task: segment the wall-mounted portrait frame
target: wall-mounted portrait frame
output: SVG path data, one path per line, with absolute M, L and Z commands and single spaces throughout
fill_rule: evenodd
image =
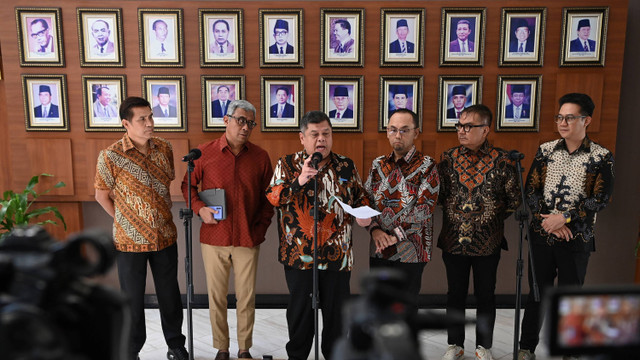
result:
M 275 131 L 299 131 L 300 120 L 304 112 L 304 76 L 261 76 L 261 104 L 262 114 L 261 129 L 266 132 Z
M 233 76 L 218 76 L 202 75 L 201 82 L 203 125 L 203 132 L 221 131 L 225 131 L 224 116 L 227 112 L 229 103 L 235 100 L 245 99 L 245 75 Z
M 154 130 L 161 132 L 187 132 L 186 113 L 186 96 L 185 75 L 179 75 L 169 76 L 167 75 L 142 75 L 142 95 L 151 105 L 153 113 L 154 123 Z
M 85 131 L 89 132 L 104 131 L 124 131 L 119 113 L 119 108 L 122 102 L 126 97 L 127 93 L 126 86 L 126 79 L 125 75 L 82 75 Z
M 244 27 L 243 20 L 243 9 L 199 9 L 200 47 L 200 67 L 244 67 L 244 45 L 243 40 L 244 36 L 243 31 Z
M 363 95 L 364 76 L 358 75 L 353 76 L 320 76 L 320 108 L 329 116 L 332 126 L 334 132 L 362 132 L 363 128 Z
M 439 79 L 438 108 L 438 115 L 437 132 L 456 131 L 455 125 L 458 121 L 459 113 L 465 108 L 482 102 L 482 89 L 483 75 L 460 76 L 454 75 L 447 76 L 441 75 Z
M 22 74 L 22 86 L 26 131 L 69 131 L 69 124 L 66 75 L 32 75 Z
M 63 41 L 63 35 L 61 23 L 61 8 L 33 8 L 17 7 L 15 11 L 20 59 L 20 65 L 24 67 L 31 66 L 40 66 L 61 67 L 65 65 Z
M 390 117 L 398 108 L 405 108 L 414 112 L 418 115 L 420 132 L 422 129 L 423 76 L 380 76 L 379 87 L 380 100 L 378 130 L 380 132 L 386 132 Z
M 440 66 L 483 66 L 484 60 L 485 26 L 486 28 L 486 8 L 458 8 L 442 7 L 441 24 L 441 37 L 440 60 Z
M 259 9 L 260 47 L 260 67 L 304 67 L 304 26 L 303 9 Z
M 184 67 L 184 42 L 182 29 L 183 29 L 183 9 L 148 9 L 140 8 L 138 12 L 139 41 L 140 49 L 140 67 Z
M 380 66 L 384 67 L 399 66 L 404 67 L 409 66 L 422 67 L 424 63 L 424 50 L 425 8 L 409 8 L 405 9 L 391 8 L 383 8 L 381 11 L 381 23 Z
M 539 129 L 540 107 L 542 75 L 498 75 L 498 90 L 495 127 L 496 131 L 524 131 L 537 132 Z
M 364 9 L 360 8 L 353 8 L 335 9 L 321 8 L 321 28 L 320 45 L 321 61 L 320 66 L 346 66 L 363 67 L 364 63 L 363 59 L 364 53 Z
M 562 39 L 561 43 L 560 66 L 604 66 L 605 60 L 609 7 L 577 7 L 573 8 L 563 8 Z
M 499 66 L 507 67 L 520 66 L 542 66 L 544 57 L 544 46 L 547 8 L 502 8 L 500 45 Z
M 124 67 L 124 53 L 122 19 L 122 9 L 118 8 L 110 9 L 82 8 L 77 8 L 77 19 L 80 60 L 81 67 Z

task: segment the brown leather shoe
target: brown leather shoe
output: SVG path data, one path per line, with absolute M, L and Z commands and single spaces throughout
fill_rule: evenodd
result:
M 238 354 L 238 358 L 241 359 L 251 359 L 253 358 L 249 351 L 245 351 L 241 352 L 239 350 Z
M 230 354 L 228 351 L 222 352 L 223 351 L 218 351 L 216 355 L 215 360 L 229 360 L 230 358 Z

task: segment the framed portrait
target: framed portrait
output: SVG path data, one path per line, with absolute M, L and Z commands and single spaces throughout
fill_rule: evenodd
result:
M 124 54 L 122 20 L 122 9 L 109 9 L 77 8 L 77 18 L 80 59 L 81 66 L 86 67 L 124 67 Z
M 303 9 L 259 9 L 260 45 L 260 67 L 304 67 L 304 28 Z
M 362 67 L 364 63 L 363 59 L 364 53 L 364 9 L 333 9 L 321 8 L 321 33 L 320 40 L 321 66 L 357 66 Z
M 590 7 L 588 8 L 564 8 L 563 13 L 562 36 L 560 62 L 560 66 L 604 66 L 605 60 L 607 31 L 609 12 L 609 7 Z
M 438 114 L 437 132 L 455 131 L 455 125 L 458 121 L 460 113 L 467 107 L 481 103 L 482 99 L 482 83 L 483 79 L 482 75 L 462 76 L 450 76 L 439 76 Z
M 216 76 L 202 75 L 201 82 L 203 125 L 203 132 L 218 131 L 225 131 L 226 128 L 223 117 L 227 114 L 228 106 L 233 100 L 245 99 L 245 75 L 235 76 Z
M 424 60 L 424 47 L 423 43 L 425 24 L 425 8 L 406 9 L 388 8 L 383 8 L 381 11 L 381 20 L 382 28 L 380 50 L 380 66 L 414 66 L 419 67 L 423 66 Z
M 332 126 L 334 132 L 362 132 L 363 116 L 363 92 L 364 76 L 320 76 L 320 108 L 329 116 Z
M 542 75 L 498 75 L 498 95 L 496 115 L 496 131 L 539 131 L 540 104 L 540 99 L 542 79 Z
M 546 8 L 502 8 L 501 25 L 500 47 L 499 66 L 543 66 L 544 45 L 546 24 Z
M 120 103 L 127 97 L 125 75 L 82 75 L 85 131 L 91 132 L 96 131 L 124 131 L 119 114 Z
M 22 74 L 22 87 L 23 93 L 26 131 L 69 131 L 69 121 L 68 112 L 66 75 L 30 75 Z
M 61 8 L 31 8 L 17 7 L 15 10 L 19 49 L 21 66 L 65 66 L 64 59 L 63 36 L 61 22 Z
M 200 55 L 201 67 L 244 67 L 243 22 L 243 9 L 199 9 L 200 45 Z
M 441 23 L 441 33 L 440 66 L 483 66 L 486 16 L 486 8 L 442 8 Z
M 299 126 L 300 120 L 304 112 L 304 76 L 261 76 L 261 100 L 262 118 L 261 125 L 262 131 L 299 131 Z
M 172 76 L 156 75 L 142 75 L 142 96 L 150 103 L 152 108 L 155 127 L 155 131 L 166 132 L 170 131 L 177 132 L 187 132 L 186 115 L 186 97 L 185 76 L 181 75 Z
M 419 120 L 419 127 L 422 132 L 422 109 L 423 87 L 423 76 L 380 76 L 380 101 L 378 129 L 379 132 L 386 132 L 390 117 L 398 109 L 405 108 L 417 113 Z
M 139 42 L 140 46 L 140 59 L 141 67 L 184 67 L 183 35 L 182 31 L 183 27 L 183 9 L 138 9 Z

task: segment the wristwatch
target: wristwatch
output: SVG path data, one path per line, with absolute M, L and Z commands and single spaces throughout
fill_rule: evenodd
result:
M 567 224 L 571 222 L 571 213 L 570 215 L 569 211 L 566 211 L 562 213 L 563 216 L 565 220 L 565 224 L 566 222 Z

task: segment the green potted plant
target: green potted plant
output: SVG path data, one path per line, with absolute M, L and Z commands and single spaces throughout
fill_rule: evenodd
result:
M 34 189 L 35 185 L 38 184 L 40 177 L 50 177 L 54 175 L 44 173 L 39 175 L 33 176 L 23 191 L 18 193 L 11 190 L 4 191 L 3 198 L 0 202 L 0 242 L 9 234 L 14 227 L 26 225 L 39 216 L 44 214 L 53 213 L 56 218 L 58 218 L 66 231 L 66 224 L 63 217 L 56 207 L 49 206 L 29 211 L 31 206 L 37 198 L 47 193 L 56 188 L 64 187 L 65 183 L 61 181 L 43 192 L 37 193 Z M 58 225 L 57 221 L 51 220 L 47 220 L 35 223 L 36 225 L 51 224 Z

